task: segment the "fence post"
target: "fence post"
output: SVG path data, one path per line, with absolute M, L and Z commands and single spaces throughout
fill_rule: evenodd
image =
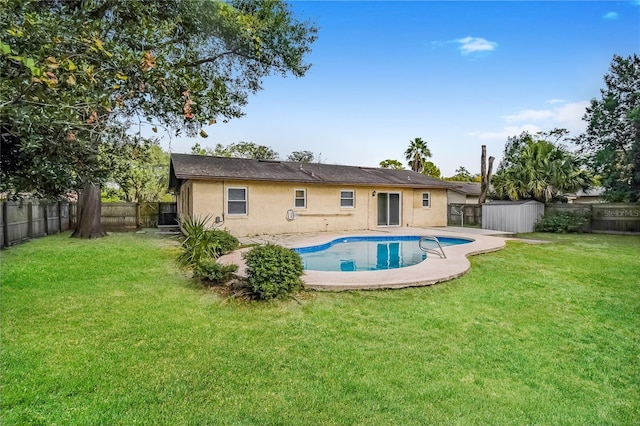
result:
M 136 204 L 136 229 L 139 228 L 140 228 L 141 209 L 141 205 L 139 201 Z
M 69 203 L 69 216 L 68 225 L 70 229 L 75 228 L 78 211 L 78 202 L 74 202 L 76 203 Z
M 3 224 L 2 222 L 3 229 L 3 247 L 8 247 L 9 245 L 8 224 L 8 209 L 7 202 L 3 200 L 2 205 Z
M 28 202 L 27 205 L 27 236 L 28 238 L 32 238 L 33 232 L 33 212 L 32 210 L 33 206 L 32 202 Z
M 49 226 L 48 221 L 49 217 L 48 212 L 48 202 L 45 202 L 43 210 L 44 224 L 44 230 L 45 236 L 49 236 Z M 40 206 L 42 202 L 39 202 L 39 206 Z
M 62 231 L 62 216 L 61 201 L 57 201 L 56 205 L 58 218 L 58 233 L 61 233 Z

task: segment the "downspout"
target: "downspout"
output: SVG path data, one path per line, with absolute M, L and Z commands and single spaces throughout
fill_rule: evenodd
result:
M 222 215 L 222 221 L 224 222 L 225 218 L 225 214 L 226 208 L 225 210 L 226 202 L 226 184 L 225 180 L 222 180 Z

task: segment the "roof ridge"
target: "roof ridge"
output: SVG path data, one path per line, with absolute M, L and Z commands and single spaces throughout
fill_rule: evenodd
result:
M 296 182 L 313 184 L 386 186 L 420 188 L 452 188 L 452 183 L 408 170 L 387 169 L 376 167 L 343 165 L 335 164 L 298 162 L 277 160 L 259 160 L 233 157 L 205 156 L 193 154 L 172 153 L 172 180 L 179 180 L 195 179 L 210 180 L 227 180 L 285 182 Z

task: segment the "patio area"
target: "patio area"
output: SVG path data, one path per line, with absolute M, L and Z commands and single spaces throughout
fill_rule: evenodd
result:
M 472 228 L 449 227 L 421 228 L 403 227 L 351 232 L 302 234 L 262 235 L 240 239 L 242 244 L 263 244 L 269 242 L 292 248 L 312 246 L 326 243 L 345 236 L 423 236 L 430 235 L 473 239 L 472 243 L 442 247 L 447 259 L 431 256 L 424 261 L 416 265 L 402 268 L 373 271 L 342 272 L 306 271 L 302 278 L 309 289 L 331 291 L 385 289 L 425 286 L 453 279 L 466 273 L 470 267 L 469 256 L 500 250 L 505 246 L 505 238 L 512 237 L 510 233 Z M 239 265 L 238 275 L 243 277 L 245 273 L 241 253 L 249 249 L 242 249 L 221 257 L 219 261 L 223 263 L 234 263 Z

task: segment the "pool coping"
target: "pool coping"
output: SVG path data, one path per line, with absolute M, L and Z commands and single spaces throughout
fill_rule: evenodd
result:
M 471 243 L 442 247 L 447 259 L 442 259 L 436 256 L 431 256 L 419 264 L 407 267 L 389 270 L 344 272 L 334 271 L 305 271 L 302 278 L 307 288 L 318 290 L 331 291 L 389 289 L 426 286 L 454 279 L 466 273 L 470 268 L 469 256 L 500 250 L 506 246 L 505 238 L 478 232 L 460 232 L 456 229 L 452 230 L 441 228 L 421 228 L 403 227 L 377 230 L 307 234 L 265 235 L 243 240 L 243 243 L 261 243 L 270 242 L 293 248 L 324 244 L 336 239 L 347 236 L 416 235 L 438 235 L 471 239 Z M 236 274 L 240 277 L 246 276 L 242 253 L 250 249 L 244 248 L 221 257 L 218 262 L 226 264 L 234 263 L 240 266 Z

